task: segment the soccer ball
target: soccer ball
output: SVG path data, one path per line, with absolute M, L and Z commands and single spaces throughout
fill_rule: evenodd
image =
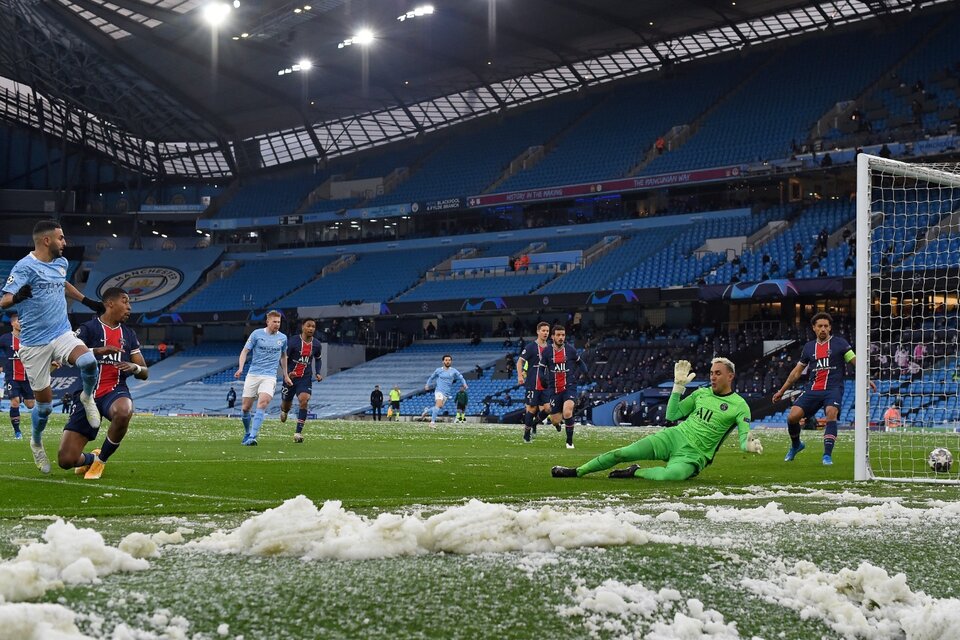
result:
M 945 448 L 939 447 L 932 450 L 928 457 L 928 465 L 934 472 L 943 473 L 949 472 L 952 466 L 953 457 L 950 451 Z

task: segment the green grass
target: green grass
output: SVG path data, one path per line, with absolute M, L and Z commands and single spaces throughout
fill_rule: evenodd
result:
M 352 562 L 214 555 L 168 546 L 147 572 L 109 575 L 102 583 L 48 592 L 43 601 L 63 603 L 81 614 L 80 630 L 105 633 L 119 622 L 150 631 L 149 617 L 162 608 L 191 621 L 190 631 L 214 639 L 218 624 L 229 623 L 230 633 L 252 638 L 410 637 L 471 638 L 589 637 L 583 618 L 559 616 L 557 607 L 574 604 L 567 590 L 577 579 L 592 588 L 609 578 L 655 590 L 669 586 L 736 621 L 742 637 L 841 638 L 824 623 L 744 593 L 739 580 L 765 573 L 774 559 L 788 564 L 806 558 L 826 572 L 855 567 L 863 560 L 907 575 L 910 587 L 938 597 L 960 597 L 955 566 L 931 571 L 931 557 L 960 558 L 957 519 L 948 527 L 896 523 L 859 529 L 819 523 L 750 524 L 709 522 L 705 511 L 714 506 L 753 508 L 775 500 L 786 512 L 817 513 L 867 502 L 843 501 L 844 490 L 863 496 L 889 496 L 908 506 L 926 507 L 928 499 L 957 501 L 956 487 L 852 482 L 852 440 L 844 433 L 836 449 L 834 467 L 822 467 L 816 436 L 792 465 L 781 462 L 788 443 L 782 430 L 763 434 L 765 455 L 742 454 L 728 442 L 710 467 L 689 482 L 660 484 L 608 479 L 602 474 L 580 479 L 552 479 L 548 470 L 555 464 L 575 466 L 600 453 L 638 438 L 639 429 L 578 428 L 575 451 L 564 449 L 562 435 L 543 427 L 532 445 L 521 444 L 518 427 L 443 425 L 435 431 L 415 423 L 308 422 L 305 444 L 291 442 L 292 425 L 267 421 L 258 447 L 240 447 L 240 423 L 218 419 L 138 417 L 100 482 L 90 482 L 58 469 L 44 477 L 34 468 L 26 442 L 15 442 L 6 433 L 0 443 L 0 559 L 16 554 L 16 539 L 39 538 L 48 522 L 23 516 L 56 515 L 96 529 L 113 545 L 132 530 L 150 533 L 182 525 L 195 529 L 194 539 L 219 528 L 232 528 L 251 515 L 303 493 L 316 503 L 340 499 L 346 509 L 367 515 L 421 509 L 428 514 L 473 498 L 523 507 L 549 505 L 568 510 L 618 508 L 653 517 L 668 509 L 680 512 L 680 522 L 645 519 L 636 526 L 665 538 L 645 545 L 559 552 L 531 570 L 522 553 L 464 555 L 442 554 Z M 46 434 L 47 452 L 54 458 L 60 422 L 53 421 Z M 104 626 L 95 626 L 89 614 L 105 617 Z M 718 491 L 728 498 L 708 497 Z

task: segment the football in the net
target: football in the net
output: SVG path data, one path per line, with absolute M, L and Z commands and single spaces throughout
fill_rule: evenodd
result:
M 949 472 L 952 466 L 953 458 L 952 453 L 945 448 L 939 447 L 932 450 L 928 457 L 928 464 L 931 469 L 936 472 L 941 473 Z

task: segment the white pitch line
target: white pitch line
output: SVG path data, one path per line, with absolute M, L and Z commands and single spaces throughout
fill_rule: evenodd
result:
M 93 484 L 88 483 L 70 482 L 64 479 L 34 477 L 34 478 L 3 474 L 0 479 L 27 482 L 35 482 L 75 488 L 90 489 L 101 489 L 120 492 L 124 491 L 138 493 L 174 496 L 195 499 L 226 502 L 240 502 L 254 504 L 277 504 L 276 500 L 255 499 L 239 497 L 217 496 L 162 490 L 109 485 L 99 483 Z
M 192 458 L 172 459 L 165 459 L 162 464 L 167 465 L 173 463 L 217 463 L 241 461 L 245 463 L 270 462 L 298 462 L 305 461 L 318 462 L 341 461 L 370 460 L 444 460 L 444 456 L 398 456 L 394 455 L 374 456 L 360 456 L 340 457 L 327 455 L 325 456 L 306 457 L 260 458 L 244 459 L 239 457 L 233 458 L 199 459 Z M 463 453 L 456 456 L 446 456 L 447 460 L 478 459 L 502 459 L 503 455 L 477 455 L 470 453 Z M 9 466 L 19 467 L 28 465 L 33 466 L 32 460 L 24 459 L 20 461 L 0 461 L 0 467 Z M 123 458 L 123 463 L 136 464 L 149 464 L 156 463 L 156 459 L 142 460 Z

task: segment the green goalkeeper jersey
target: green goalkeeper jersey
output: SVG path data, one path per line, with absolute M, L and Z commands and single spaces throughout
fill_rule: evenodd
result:
M 708 461 L 712 461 L 717 450 L 727 435 L 735 426 L 738 431 L 740 449 L 745 451 L 750 429 L 751 416 L 749 407 L 745 400 L 735 392 L 725 395 L 718 395 L 707 385 L 696 390 L 681 400 L 678 393 L 671 394 L 667 405 L 666 418 L 671 421 L 686 418 L 674 428 L 682 432 L 689 444 L 698 450 Z

